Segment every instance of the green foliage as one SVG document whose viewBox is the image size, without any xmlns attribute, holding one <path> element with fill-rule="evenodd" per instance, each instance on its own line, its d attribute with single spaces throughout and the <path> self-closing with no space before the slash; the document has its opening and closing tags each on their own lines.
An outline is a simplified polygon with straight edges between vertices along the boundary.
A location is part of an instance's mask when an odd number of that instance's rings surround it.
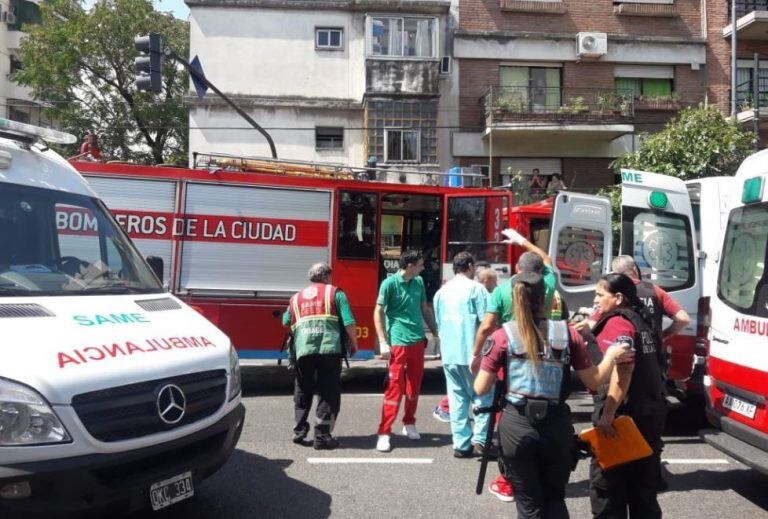
<svg viewBox="0 0 768 519">
<path fill-rule="evenodd" d="M 746 156 L 754 152 L 754 135 L 742 130 L 739 124 L 733 120 L 725 118 L 715 106 L 701 106 L 682 109 L 677 117 L 669 122 L 662 131 L 651 135 L 644 135 L 643 143 L 636 152 L 624 155 L 613 162 L 614 168 L 631 168 L 674 176 L 684 180 L 711 176 L 732 175 Z"/>
<path fill-rule="evenodd" d="M 150 0 L 97 0 L 90 10 L 84 10 L 79 0 L 51 0 L 40 4 L 43 22 L 39 25 L 25 25 L 28 36 L 22 40 L 19 56 L 24 68 L 13 75 L 12 79 L 17 83 L 31 87 L 34 98 L 47 103 L 46 115 L 57 122 L 60 126 L 81 138 L 90 131 L 97 133 L 101 149 L 109 159 L 162 163 L 166 159 L 177 161 L 186 156 L 188 147 L 188 117 L 181 98 L 188 89 L 188 73 L 168 59 L 163 66 L 163 91 L 159 94 L 139 92 L 134 87 L 135 71 L 133 62 L 138 53 L 133 47 L 134 37 L 152 32 L 162 33 L 164 46 L 170 45 L 180 56 L 188 56 L 189 24 L 166 14 L 155 11 Z"/>
</svg>

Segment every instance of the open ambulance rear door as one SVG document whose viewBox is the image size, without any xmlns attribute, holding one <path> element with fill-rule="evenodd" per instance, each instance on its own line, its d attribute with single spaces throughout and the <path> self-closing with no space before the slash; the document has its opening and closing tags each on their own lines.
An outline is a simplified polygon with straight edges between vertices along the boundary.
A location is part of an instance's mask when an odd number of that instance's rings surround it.
<svg viewBox="0 0 768 519">
<path fill-rule="evenodd" d="M 612 245 L 611 212 L 610 202 L 607 198 L 572 192 L 560 192 L 555 201 L 551 224 L 550 243 L 548 252 L 558 279 L 557 289 L 564 298 L 570 311 L 575 312 L 581 307 L 592 307 L 596 285 L 602 275 L 610 270 Z"/>
<path fill-rule="evenodd" d="M 671 176 L 632 170 L 622 170 L 622 198 L 621 253 L 633 256 L 643 279 L 667 291 L 682 308 L 691 316 L 692 322 L 682 333 L 665 342 L 669 363 L 668 378 L 682 388 L 682 383 L 690 378 L 692 372 L 696 342 L 696 326 L 699 302 L 702 292 L 698 247 L 694 238 L 695 229 L 693 211 L 688 188 L 682 180 Z M 664 328 L 671 322 L 665 317 Z"/>
</svg>

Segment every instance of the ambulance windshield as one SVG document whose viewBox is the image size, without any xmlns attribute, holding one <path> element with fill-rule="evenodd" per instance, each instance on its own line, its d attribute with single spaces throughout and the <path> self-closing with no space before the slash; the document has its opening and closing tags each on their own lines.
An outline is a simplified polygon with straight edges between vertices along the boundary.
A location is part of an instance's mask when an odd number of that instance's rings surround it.
<svg viewBox="0 0 768 519">
<path fill-rule="evenodd" d="M 108 213 L 103 204 L 96 199 L 58 191 L 4 183 L 0 193 L 0 297 L 19 296 L 103 294 L 146 293 L 162 292 L 162 288 L 136 250 Z"/>
</svg>

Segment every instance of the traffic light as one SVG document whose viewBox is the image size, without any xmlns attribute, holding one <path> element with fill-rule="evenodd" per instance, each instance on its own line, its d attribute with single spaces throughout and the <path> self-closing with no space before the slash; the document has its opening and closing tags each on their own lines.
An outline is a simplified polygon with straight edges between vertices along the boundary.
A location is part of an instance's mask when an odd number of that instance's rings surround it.
<svg viewBox="0 0 768 519">
<path fill-rule="evenodd" d="M 134 63 L 138 73 L 135 83 L 137 89 L 157 93 L 161 92 L 162 88 L 162 58 L 163 56 L 161 35 L 157 33 L 151 33 L 147 36 L 142 36 L 135 38 L 134 46 L 142 55 L 135 58 Z"/>
</svg>

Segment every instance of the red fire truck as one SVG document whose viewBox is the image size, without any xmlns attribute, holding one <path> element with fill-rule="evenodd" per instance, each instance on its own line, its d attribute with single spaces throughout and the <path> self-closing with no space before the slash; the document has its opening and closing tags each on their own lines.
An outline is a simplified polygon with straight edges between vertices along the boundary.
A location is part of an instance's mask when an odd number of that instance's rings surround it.
<svg viewBox="0 0 768 519">
<path fill-rule="evenodd" d="M 415 247 L 424 251 L 426 265 L 422 275 L 430 299 L 443 282 L 452 276 L 451 260 L 458 251 L 467 250 L 496 269 L 502 278 L 510 275 L 510 247 L 499 243 L 501 230 L 509 226 L 510 192 L 498 190 L 384 183 L 360 179 L 365 173 L 347 169 L 269 160 L 250 160 L 199 154 L 196 169 L 90 162 L 72 162 L 104 201 L 143 254 L 163 259 L 163 279 L 171 291 L 199 310 L 229 335 L 243 360 L 279 358 L 284 332 L 280 318 L 290 296 L 308 283 L 307 268 L 317 261 L 329 261 L 333 269 L 333 282 L 347 292 L 357 321 L 361 349 L 356 358 L 372 358 L 376 344 L 372 316 L 380 280 L 398 269 L 397 262 L 402 250 Z"/>
</svg>

